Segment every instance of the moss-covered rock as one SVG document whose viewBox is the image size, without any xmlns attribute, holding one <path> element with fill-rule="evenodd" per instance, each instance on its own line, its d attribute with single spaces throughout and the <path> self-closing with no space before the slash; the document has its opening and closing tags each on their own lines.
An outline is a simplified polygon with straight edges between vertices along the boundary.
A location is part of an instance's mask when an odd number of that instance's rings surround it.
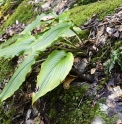
<svg viewBox="0 0 122 124">
<path fill-rule="evenodd" d="M 90 124 L 93 118 L 98 116 L 102 118 L 103 118 L 106 123 L 107 124 L 113 123 L 115 120 L 115 118 L 112 119 L 110 118 L 104 113 L 100 110 L 99 104 L 97 104 L 94 106 L 92 106 L 92 104 L 93 96 L 89 96 L 84 94 L 88 91 L 88 86 L 81 86 L 83 87 L 76 86 L 72 86 L 67 90 L 63 89 L 62 86 L 60 86 L 58 87 L 44 96 L 43 98 L 44 102 L 46 100 L 48 104 L 47 104 L 46 108 L 48 111 L 46 112 L 49 119 L 51 123 L 52 124 Z M 111 123 L 108 123 L 109 122 Z"/>
<path fill-rule="evenodd" d="M 116 8 L 117 8 L 122 4 L 122 0 L 105 0 L 107 1 L 102 1 L 94 3 L 92 3 L 90 4 L 77 7 L 74 8 L 68 11 L 70 13 L 70 17 L 75 24 L 79 26 L 85 22 L 86 20 L 87 22 L 87 19 L 92 17 L 94 13 L 95 14 L 98 14 L 101 20 L 104 16 L 114 13 Z"/>
<path fill-rule="evenodd" d="M 2 102 L 0 105 L 0 124 L 12 124 L 12 119 L 15 114 L 16 112 L 17 114 L 17 112 L 14 106 L 12 107 L 10 107 L 12 108 L 7 110 L 6 111 L 5 106 Z M 12 104 L 12 101 L 10 101 L 9 104 Z M 6 108 L 7 108 L 7 107 L 6 106 Z"/>
<path fill-rule="evenodd" d="M 86 5 L 81 5 L 83 6 L 76 7 L 68 11 L 69 14 L 70 12 L 70 17 L 75 24 L 79 26 L 85 22 L 88 18 L 92 17 L 93 14 L 97 13 L 99 14 L 101 19 L 106 15 L 113 13 L 117 7 L 121 5 L 122 1 L 122 0 L 107 0 L 105 1 L 97 2 Z M 3 25 L 2 24 L 1 30 L 9 26 L 10 25 L 12 25 L 17 20 L 21 22 L 26 23 L 30 20 L 32 20 L 36 17 L 37 13 L 38 12 L 34 12 L 33 4 L 28 4 L 28 0 L 24 0 L 17 8 L 15 12 L 7 19 Z"/>
<path fill-rule="evenodd" d="M 15 23 L 16 20 L 20 21 L 18 22 L 26 23 L 31 19 L 35 19 L 36 15 L 37 17 L 37 12 L 34 11 L 33 4 L 29 4 L 28 1 L 29 0 L 24 0 L 16 9 L 14 13 L 5 21 L 1 28 L 2 31 L 5 27 L 6 28 L 11 25 Z"/>
</svg>

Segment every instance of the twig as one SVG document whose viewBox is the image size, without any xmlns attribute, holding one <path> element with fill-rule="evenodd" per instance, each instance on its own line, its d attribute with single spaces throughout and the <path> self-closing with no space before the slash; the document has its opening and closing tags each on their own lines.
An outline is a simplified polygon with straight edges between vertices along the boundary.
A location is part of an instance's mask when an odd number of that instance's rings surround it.
<svg viewBox="0 0 122 124">
<path fill-rule="evenodd" d="M 79 78 L 81 78 L 86 81 L 93 83 L 93 77 L 90 75 L 86 75 L 88 74 L 81 73 L 75 68 L 74 68 L 71 70 L 77 74 Z"/>
<path fill-rule="evenodd" d="M 84 93 L 79 103 L 77 108 L 79 108 L 82 102 L 84 95 Z"/>
</svg>

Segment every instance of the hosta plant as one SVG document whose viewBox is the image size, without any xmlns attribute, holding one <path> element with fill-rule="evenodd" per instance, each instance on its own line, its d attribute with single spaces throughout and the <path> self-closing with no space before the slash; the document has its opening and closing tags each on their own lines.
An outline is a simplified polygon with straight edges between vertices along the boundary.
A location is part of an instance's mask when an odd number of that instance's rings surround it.
<svg viewBox="0 0 122 124">
<path fill-rule="evenodd" d="M 32 65 L 37 62 L 36 61 L 38 57 L 42 55 L 46 52 L 47 48 L 52 47 L 58 41 L 63 41 L 64 38 L 70 37 L 76 35 L 72 29 L 73 29 L 73 23 L 67 20 L 65 16 L 61 17 L 60 18 L 55 15 L 49 15 L 48 16 L 42 15 L 39 16 L 37 16 L 36 20 L 27 26 L 24 31 L 19 34 L 18 36 L 15 36 L 15 40 L 9 40 L 8 46 L 5 42 L 0 49 L 0 57 L 5 59 L 12 58 L 15 56 L 19 56 L 21 55 L 25 56 L 23 61 L 19 66 L 7 84 L 4 88 L 0 95 L 0 100 L 1 102 L 14 94 L 15 91 L 19 89 L 20 85 L 25 81 L 27 73 L 28 74 L 32 69 Z M 32 100 L 33 103 L 40 97 L 44 95 L 59 85 L 65 78 L 68 74 L 72 67 L 73 63 L 73 55 L 70 51 L 62 50 L 63 49 L 55 50 L 52 53 L 48 55 L 47 59 L 42 63 L 41 67 L 40 72 L 37 78 L 36 92 L 33 93 Z M 41 33 L 34 36 L 31 33 L 32 30 L 37 27 L 42 25 L 46 23 L 47 27 Z M 72 43 L 68 40 L 67 39 L 66 43 L 74 47 Z M 47 17 L 51 17 L 48 20 Z"/>
</svg>

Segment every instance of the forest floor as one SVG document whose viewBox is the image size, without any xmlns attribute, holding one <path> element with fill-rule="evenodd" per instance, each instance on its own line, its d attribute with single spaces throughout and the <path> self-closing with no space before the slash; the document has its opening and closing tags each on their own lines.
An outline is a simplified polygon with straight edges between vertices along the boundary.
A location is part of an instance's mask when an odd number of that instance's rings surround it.
<svg viewBox="0 0 122 124">
<path fill-rule="evenodd" d="M 98 14 L 96 14 L 105 8 L 97 7 L 98 12 L 94 13 L 95 9 L 90 16 L 87 12 L 87 17 L 84 16 L 85 19 L 77 23 L 80 19 L 79 17 L 74 19 L 75 24 L 79 26 L 82 32 L 79 36 L 83 43 L 82 45 L 77 44 L 80 49 L 85 52 L 85 55 L 81 54 L 76 55 L 74 61 L 72 69 L 67 77 L 63 83 L 55 89 L 39 99 L 33 107 L 31 103 L 30 95 L 35 89 L 36 82 L 36 78 L 39 72 L 40 63 L 35 64 L 33 68 L 31 73 L 23 84 L 18 91 L 16 91 L 14 95 L 6 100 L 0 104 L 0 123 L 3 124 L 69 124 L 97 124 L 95 123 L 104 124 L 122 124 L 122 63 L 122 56 L 121 58 L 122 50 L 122 7 L 117 6 L 122 2 L 121 0 L 113 0 L 113 3 L 108 0 L 108 2 L 111 6 L 114 5 L 114 8 L 111 7 L 113 14 L 105 12 L 103 17 L 100 16 L 101 12 Z M 1 43 L 0 47 L 6 47 L 8 40 L 13 38 L 13 36 L 18 34 L 24 30 L 27 25 L 35 19 L 35 17 L 43 11 L 50 12 L 50 3 L 48 2 L 42 5 L 41 1 L 32 1 L 27 0 L 11 5 L 4 6 L 1 11 L 2 15 L 0 15 L 0 26 L 1 24 L 0 33 L 0 41 Z M 0 92 L 3 88 L 13 74 L 22 57 L 15 57 L 11 60 L 0 59 Z M 85 5 L 86 8 L 91 6 L 95 4 L 98 5 L 100 4 L 106 6 L 106 3 L 98 2 Z M 35 28 L 31 33 L 35 34 L 39 33 L 41 29 Z M 62 11 L 64 11 L 64 7 L 60 10 L 55 8 L 54 10 L 58 15 Z M 20 13 L 21 9 L 25 3 L 28 3 L 28 8 L 27 6 L 23 9 L 24 13 Z M 71 14 L 79 11 L 79 7 L 71 10 Z M 116 5 L 112 4 L 116 1 Z M 84 6 L 80 8 L 84 10 Z M 40 5 L 42 9 L 40 12 Z M 6 42 L 3 46 L 2 44 Z M 75 14 L 72 16 L 75 17 Z"/>
</svg>

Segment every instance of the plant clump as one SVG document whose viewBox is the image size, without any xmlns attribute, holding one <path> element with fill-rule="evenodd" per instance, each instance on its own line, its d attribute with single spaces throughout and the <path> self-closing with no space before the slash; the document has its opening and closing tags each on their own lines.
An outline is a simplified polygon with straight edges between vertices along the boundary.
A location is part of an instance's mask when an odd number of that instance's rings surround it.
<svg viewBox="0 0 122 124">
<path fill-rule="evenodd" d="M 13 117 L 12 123 L 33 123 L 37 122 L 42 123 L 69 123 L 73 124 L 77 123 L 79 124 L 84 123 L 89 124 L 95 118 L 103 119 L 105 122 L 115 123 L 119 117 L 115 118 L 114 117 L 115 112 L 119 114 L 121 106 L 117 104 L 113 104 L 109 101 L 113 100 L 113 103 L 121 103 L 121 76 L 122 78 L 121 71 L 122 66 L 121 63 L 121 51 L 122 53 L 121 44 L 121 17 L 122 9 L 120 8 L 114 15 L 105 17 L 103 21 L 99 20 L 97 15 L 92 16 L 90 15 L 96 11 L 105 14 L 110 12 L 107 9 L 105 13 L 102 7 L 107 7 L 107 3 L 111 4 L 110 11 L 112 12 L 117 5 L 122 1 L 118 0 L 115 2 L 115 1 L 99 2 L 87 5 L 82 7 L 84 16 L 84 20 L 80 20 L 82 24 L 88 17 L 92 18 L 80 28 L 75 25 L 76 20 L 72 21 L 69 18 L 73 12 L 71 11 L 64 13 L 59 16 L 51 13 L 38 15 L 34 21 L 27 26 L 23 26 L 21 30 L 14 30 L 12 27 L 16 27 L 20 24 L 17 20 L 15 25 L 10 28 L 6 33 L 1 35 L 2 43 L 0 47 L 0 55 L 1 61 L 0 66 L 1 66 L 0 70 L 4 72 L 4 66 L 8 65 L 7 73 L 3 73 L 9 77 L 8 81 L 3 81 L 3 77 L 0 85 L 1 89 L 0 99 L 1 105 L 4 103 L 10 108 L 12 106 L 7 104 L 12 100 L 15 106 L 15 102 L 21 110 L 18 110 L 18 114 Z M 16 68 L 14 73 L 9 75 L 10 71 L 8 62 L 8 58 L 14 60 Z M 109 108 L 105 113 L 101 112 L 99 101 L 105 98 L 107 102 L 103 101 L 102 103 Z M 94 5 L 100 5 L 91 9 L 91 12 L 84 13 Z M 5 118 L 11 117 L 9 113 Z M 87 29 L 85 33 L 81 29 Z M 86 40 L 83 39 L 83 35 L 85 35 Z M 3 112 L 4 107 L 1 106 L 2 108 L 1 112 Z M 26 1 L 23 1 L 18 8 Z M 19 15 L 20 21 L 22 17 Z M 4 119 L 0 122 L 4 123 Z M 112 120 L 109 116 L 114 118 Z M 110 97 L 114 94 L 114 97 Z M 18 119 L 19 116 L 22 119 Z M 112 115 L 110 115 L 112 110 Z"/>
</svg>

